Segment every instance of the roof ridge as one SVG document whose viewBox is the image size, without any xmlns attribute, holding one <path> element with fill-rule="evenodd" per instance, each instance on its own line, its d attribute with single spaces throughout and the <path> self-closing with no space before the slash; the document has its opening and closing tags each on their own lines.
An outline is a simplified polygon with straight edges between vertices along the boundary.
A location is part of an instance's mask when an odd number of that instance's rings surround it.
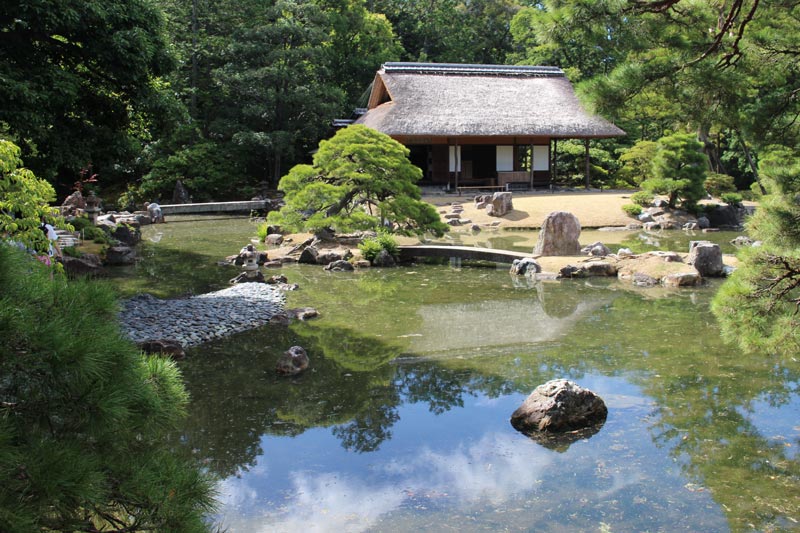
<svg viewBox="0 0 800 533">
<path fill-rule="evenodd" d="M 441 63 L 388 62 L 387 62 L 382 65 L 383 72 L 388 73 L 456 75 L 508 76 L 565 77 L 564 72 L 559 67 L 551 66 L 500 65 Z"/>
</svg>

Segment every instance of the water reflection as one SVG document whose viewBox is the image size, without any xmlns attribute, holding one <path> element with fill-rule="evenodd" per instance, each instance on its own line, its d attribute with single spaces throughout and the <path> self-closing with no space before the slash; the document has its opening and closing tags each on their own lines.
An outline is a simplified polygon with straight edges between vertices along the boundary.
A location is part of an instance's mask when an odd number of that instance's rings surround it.
<svg viewBox="0 0 800 533">
<path fill-rule="evenodd" d="M 636 291 L 606 281 L 518 284 L 504 270 L 423 267 L 332 275 L 311 267 L 286 267 L 283 272 L 302 289 L 290 295 L 290 306 L 311 305 L 322 312 L 319 320 L 286 328 L 265 328 L 193 350 L 181 365 L 192 399 L 189 419 L 174 440 L 221 476 L 225 498 L 220 521 L 232 531 L 360 530 L 438 530 L 445 525 L 461 530 L 599 530 L 604 523 L 612 531 L 671 530 L 722 531 L 794 529 L 800 517 L 799 397 L 800 365 L 795 357 L 780 359 L 768 353 L 749 357 L 722 343 L 707 304 L 716 286 L 666 291 Z M 507 417 L 537 385 L 554 378 L 568 377 L 601 394 L 610 409 L 603 430 L 558 454 L 514 432 Z M 159 284 L 158 276 L 167 276 L 171 295 L 225 283 L 230 273 L 208 267 L 200 284 L 161 261 L 192 265 L 227 255 L 241 246 L 242 224 L 235 239 L 215 221 L 215 231 L 194 227 L 206 239 L 183 252 L 174 232 L 189 225 L 162 225 L 163 237 L 154 248 L 138 290 Z M 282 379 L 273 374 L 278 355 L 293 344 L 304 344 L 312 359 L 311 371 L 296 378 Z"/>
</svg>

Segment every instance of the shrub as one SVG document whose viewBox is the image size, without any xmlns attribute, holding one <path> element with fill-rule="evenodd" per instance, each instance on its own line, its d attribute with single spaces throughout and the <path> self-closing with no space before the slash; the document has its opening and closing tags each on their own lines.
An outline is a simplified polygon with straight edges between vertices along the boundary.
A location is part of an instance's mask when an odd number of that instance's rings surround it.
<svg viewBox="0 0 800 533">
<path fill-rule="evenodd" d="M 74 246 L 70 246 L 62 248 L 62 253 L 66 256 L 78 258 L 82 256 L 82 253 Z"/>
<path fill-rule="evenodd" d="M 760 183 L 756 181 L 757 182 L 753 182 L 750 186 L 750 191 L 754 200 L 756 200 L 762 197 L 763 195 Z"/>
<path fill-rule="evenodd" d="M 709 194 L 714 197 L 719 197 L 726 192 L 735 192 L 736 188 L 733 177 L 725 174 L 713 173 L 708 173 L 704 183 L 704 187 L 706 191 Z"/>
<path fill-rule="evenodd" d="M 265 241 L 268 233 L 268 229 L 269 225 L 266 221 L 261 223 L 257 226 L 257 235 L 260 241 L 263 242 Z"/>
<path fill-rule="evenodd" d="M 643 207 L 647 207 L 651 205 L 654 200 L 654 195 L 647 191 L 639 191 L 631 195 L 630 200 L 635 204 Z"/>
<path fill-rule="evenodd" d="M 736 192 L 727 192 L 720 195 L 720 199 L 724 202 L 729 205 L 737 205 L 741 203 L 743 198 L 741 194 Z"/>
<path fill-rule="evenodd" d="M 680 198 L 684 208 L 689 208 L 704 196 L 703 184 L 706 174 L 707 159 L 702 150 L 702 146 L 693 134 L 675 134 L 661 138 L 657 143 L 657 150 L 653 162 L 653 178 L 642 181 L 642 188 L 653 193 L 668 195 L 668 201 L 669 207 L 674 208 Z"/>
<path fill-rule="evenodd" d="M 643 210 L 641 205 L 633 204 L 626 204 L 621 207 L 629 216 L 635 217 L 641 214 Z"/>
<path fill-rule="evenodd" d="M 363 257 L 371 262 L 379 255 L 382 250 L 386 250 L 392 257 L 397 257 L 399 250 L 397 242 L 391 235 L 385 234 L 381 234 L 376 237 L 364 239 L 358 246 L 359 249 Z"/>
</svg>

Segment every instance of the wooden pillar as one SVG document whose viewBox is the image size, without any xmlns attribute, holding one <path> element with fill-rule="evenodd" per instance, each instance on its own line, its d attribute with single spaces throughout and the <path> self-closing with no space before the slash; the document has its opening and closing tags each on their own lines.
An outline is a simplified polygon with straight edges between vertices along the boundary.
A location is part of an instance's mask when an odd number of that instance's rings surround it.
<svg viewBox="0 0 800 533">
<path fill-rule="evenodd" d="M 529 147 L 530 151 L 529 163 L 530 169 L 530 183 L 529 187 L 532 191 L 534 187 L 534 145 L 530 143 Z"/>
<path fill-rule="evenodd" d="M 588 190 L 590 187 L 590 167 L 589 144 L 589 140 L 587 137 L 585 140 L 585 188 Z"/>
<path fill-rule="evenodd" d="M 459 149 L 458 140 L 456 140 L 454 150 L 454 160 L 455 182 L 456 192 L 458 193 L 459 182 L 461 165 Z"/>
<path fill-rule="evenodd" d="M 552 147 L 550 178 L 550 188 L 552 191 L 554 185 L 557 180 L 557 139 L 553 139 L 552 142 L 553 149 Z"/>
</svg>

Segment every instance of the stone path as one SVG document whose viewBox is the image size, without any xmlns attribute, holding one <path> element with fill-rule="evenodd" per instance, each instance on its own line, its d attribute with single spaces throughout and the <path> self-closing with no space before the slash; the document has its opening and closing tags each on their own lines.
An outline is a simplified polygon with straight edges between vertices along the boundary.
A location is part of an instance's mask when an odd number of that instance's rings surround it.
<svg viewBox="0 0 800 533">
<path fill-rule="evenodd" d="M 271 317 L 284 310 L 285 298 L 283 291 L 271 285 L 259 283 L 242 283 L 222 290 L 184 299 L 162 300 L 147 294 L 137 296 L 122 302 L 123 308 L 120 315 L 123 331 L 135 342 L 157 339 L 170 339 L 178 341 L 185 348 L 258 327 L 268 323 Z"/>
</svg>

